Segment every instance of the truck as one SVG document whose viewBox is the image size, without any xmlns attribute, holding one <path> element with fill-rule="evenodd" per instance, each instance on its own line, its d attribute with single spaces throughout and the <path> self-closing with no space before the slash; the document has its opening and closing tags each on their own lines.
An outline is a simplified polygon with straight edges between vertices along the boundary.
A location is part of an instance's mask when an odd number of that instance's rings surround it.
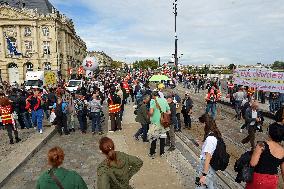
<svg viewBox="0 0 284 189">
<path fill-rule="evenodd" d="M 28 90 L 31 88 L 42 88 L 43 86 L 54 85 L 57 83 L 56 75 L 54 72 L 50 71 L 28 71 L 26 74 L 25 85 L 25 89 Z"/>
</svg>

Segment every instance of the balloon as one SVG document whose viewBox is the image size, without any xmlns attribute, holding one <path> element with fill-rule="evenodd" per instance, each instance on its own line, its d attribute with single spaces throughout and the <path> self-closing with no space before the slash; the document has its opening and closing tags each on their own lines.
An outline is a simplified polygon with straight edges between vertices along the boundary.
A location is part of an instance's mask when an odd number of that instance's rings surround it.
<svg viewBox="0 0 284 189">
<path fill-rule="evenodd" d="M 82 65 L 85 70 L 89 70 L 92 71 L 96 70 L 99 64 L 96 58 L 94 57 L 87 57 L 83 60 L 83 64 Z"/>
</svg>

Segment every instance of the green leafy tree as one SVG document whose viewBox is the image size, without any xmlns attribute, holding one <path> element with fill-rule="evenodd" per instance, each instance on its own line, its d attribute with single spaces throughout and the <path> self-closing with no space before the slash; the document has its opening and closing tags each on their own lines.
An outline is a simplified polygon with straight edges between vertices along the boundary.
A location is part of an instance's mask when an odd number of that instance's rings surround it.
<svg viewBox="0 0 284 189">
<path fill-rule="evenodd" d="M 230 70 L 236 69 L 236 65 L 234 64 L 230 64 L 228 67 L 229 71 Z"/>
<path fill-rule="evenodd" d="M 273 69 L 277 69 L 284 70 L 284 62 L 282 61 L 275 61 L 271 67 Z"/>
<path fill-rule="evenodd" d="M 158 67 L 158 61 L 157 61 L 153 59 L 145 59 L 147 60 L 135 61 L 133 64 L 133 68 L 138 69 L 149 69 L 147 68 L 153 69 L 157 69 Z"/>
</svg>

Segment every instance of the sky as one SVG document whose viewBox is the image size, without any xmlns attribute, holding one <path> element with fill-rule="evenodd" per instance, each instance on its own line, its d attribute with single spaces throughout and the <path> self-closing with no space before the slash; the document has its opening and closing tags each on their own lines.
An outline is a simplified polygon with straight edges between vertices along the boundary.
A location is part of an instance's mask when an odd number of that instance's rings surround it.
<svg viewBox="0 0 284 189">
<path fill-rule="evenodd" d="M 276 60 L 284 60 L 284 0 L 178 0 L 178 8 L 177 27 L 179 62 L 182 64 L 212 64 L 216 65 L 221 64 L 255 64 L 259 62 L 266 64 L 271 64 Z M 103 51 L 109 55 L 115 60 L 124 61 L 130 63 L 136 60 L 140 60 L 150 58 L 158 59 L 160 56 L 162 63 L 170 60 L 174 51 L 174 27 L 173 0 L 50 0 L 55 7 L 74 21 L 75 26 L 77 33 L 87 44 L 88 50 Z"/>
</svg>

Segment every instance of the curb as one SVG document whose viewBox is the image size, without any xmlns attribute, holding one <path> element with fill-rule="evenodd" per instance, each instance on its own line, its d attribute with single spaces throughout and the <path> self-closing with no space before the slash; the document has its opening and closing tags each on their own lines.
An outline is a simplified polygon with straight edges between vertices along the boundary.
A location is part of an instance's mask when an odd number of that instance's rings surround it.
<svg viewBox="0 0 284 189">
<path fill-rule="evenodd" d="M 54 128 L 46 137 L 46 138 L 41 141 L 30 153 L 26 156 L 22 162 L 21 162 L 9 173 L 7 175 L 4 179 L 0 181 L 0 188 L 2 188 L 7 182 L 21 166 L 25 164 L 33 155 L 34 157 L 34 154 L 38 152 L 48 141 L 50 139 L 56 134 L 56 129 Z"/>
</svg>

